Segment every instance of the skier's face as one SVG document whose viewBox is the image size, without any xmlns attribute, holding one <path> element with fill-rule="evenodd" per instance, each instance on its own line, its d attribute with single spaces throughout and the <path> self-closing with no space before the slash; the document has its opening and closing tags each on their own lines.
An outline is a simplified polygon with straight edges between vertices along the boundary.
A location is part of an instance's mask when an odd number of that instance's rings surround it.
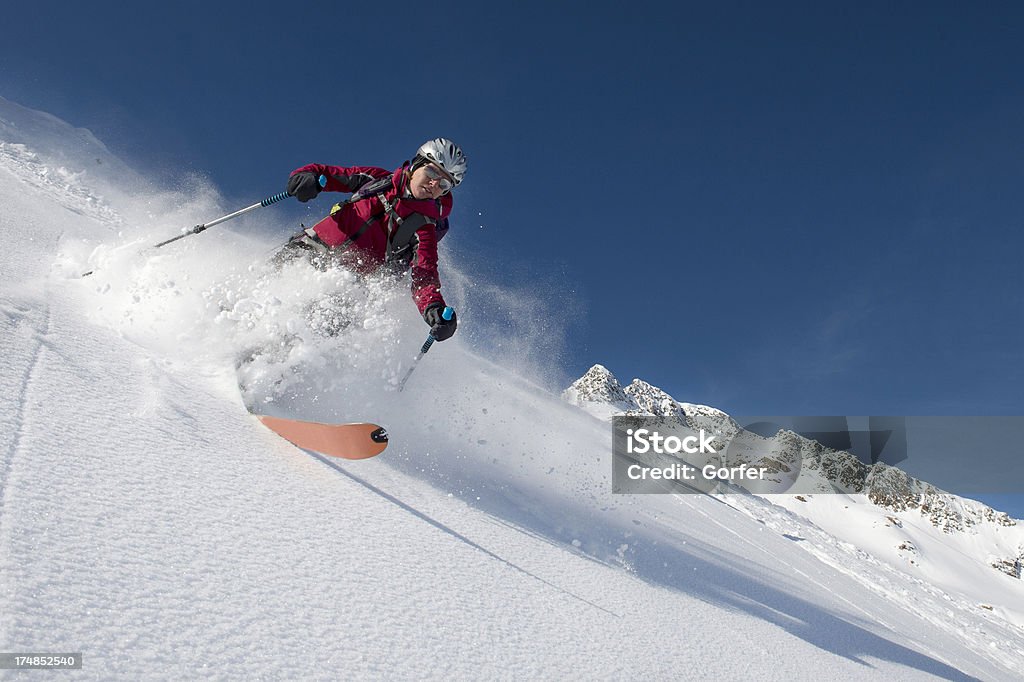
<svg viewBox="0 0 1024 682">
<path fill-rule="evenodd" d="M 430 163 L 419 167 L 412 175 L 410 182 L 410 191 L 415 199 L 436 199 L 450 191 L 452 184 L 450 177 L 435 164 Z"/>
</svg>

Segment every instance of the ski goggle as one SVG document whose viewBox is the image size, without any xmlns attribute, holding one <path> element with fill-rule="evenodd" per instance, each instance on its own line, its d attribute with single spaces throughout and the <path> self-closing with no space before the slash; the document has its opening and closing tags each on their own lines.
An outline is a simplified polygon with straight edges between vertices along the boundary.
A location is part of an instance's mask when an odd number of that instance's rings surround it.
<svg viewBox="0 0 1024 682">
<path fill-rule="evenodd" d="M 428 163 L 423 167 L 427 176 L 429 179 L 438 181 L 438 186 L 445 194 L 453 188 L 454 184 L 448 175 L 442 170 L 432 163 Z"/>
</svg>

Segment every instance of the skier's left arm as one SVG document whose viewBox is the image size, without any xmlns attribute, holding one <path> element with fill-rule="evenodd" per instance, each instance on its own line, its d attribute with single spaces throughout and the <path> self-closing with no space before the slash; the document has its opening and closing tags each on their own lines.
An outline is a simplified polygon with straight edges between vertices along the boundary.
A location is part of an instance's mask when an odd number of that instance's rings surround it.
<svg viewBox="0 0 1024 682">
<path fill-rule="evenodd" d="M 414 249 L 410 265 L 412 297 L 422 315 L 428 307 L 439 305 L 444 308 L 445 302 L 440 290 L 441 286 L 438 268 L 437 233 L 434 223 L 428 223 L 416 231 L 414 238 Z"/>
<path fill-rule="evenodd" d="M 410 269 L 412 277 L 412 295 L 425 321 L 431 328 L 431 335 L 438 341 L 447 340 L 455 333 L 458 323 L 453 310 L 450 319 L 443 319 L 442 312 L 446 306 L 440 291 L 440 281 L 437 268 L 437 227 L 433 224 L 429 224 L 416 232 L 416 241 Z"/>
</svg>

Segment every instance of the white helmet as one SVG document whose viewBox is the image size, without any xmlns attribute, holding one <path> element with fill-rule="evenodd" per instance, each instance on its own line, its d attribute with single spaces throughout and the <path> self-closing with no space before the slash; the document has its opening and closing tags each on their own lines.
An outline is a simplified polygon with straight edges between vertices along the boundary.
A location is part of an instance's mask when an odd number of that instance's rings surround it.
<svg viewBox="0 0 1024 682">
<path fill-rule="evenodd" d="M 460 147 L 450 140 L 443 138 L 435 138 L 422 144 L 417 151 L 416 158 L 435 163 L 451 176 L 455 186 L 461 183 L 467 167 L 467 160 Z"/>
</svg>

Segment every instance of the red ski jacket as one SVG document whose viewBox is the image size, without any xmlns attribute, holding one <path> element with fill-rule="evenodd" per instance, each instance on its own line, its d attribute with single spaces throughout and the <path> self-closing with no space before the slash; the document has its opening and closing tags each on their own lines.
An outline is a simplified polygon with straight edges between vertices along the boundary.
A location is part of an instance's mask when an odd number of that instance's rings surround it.
<svg viewBox="0 0 1024 682">
<path fill-rule="evenodd" d="M 408 265 L 411 275 L 412 296 L 421 314 L 432 302 L 444 305 L 437 265 L 438 222 L 447 219 L 451 212 L 452 198 L 450 193 L 435 199 L 416 200 L 408 191 L 408 164 L 393 171 L 375 167 L 343 167 L 319 164 L 310 164 L 294 170 L 292 174 L 309 171 L 327 177 L 323 191 L 354 192 L 370 182 L 390 175 L 393 181 L 391 188 L 380 194 L 336 206 L 332 213 L 314 226 L 317 237 L 329 247 L 338 247 L 357 234 L 347 247 L 358 254 L 356 265 L 361 271 L 372 272 L 384 265 L 390 255 L 400 257 L 397 262 Z M 400 232 L 392 215 L 386 210 L 382 198 L 389 203 L 408 229 Z M 406 242 L 388 244 L 389 233 Z"/>
</svg>

